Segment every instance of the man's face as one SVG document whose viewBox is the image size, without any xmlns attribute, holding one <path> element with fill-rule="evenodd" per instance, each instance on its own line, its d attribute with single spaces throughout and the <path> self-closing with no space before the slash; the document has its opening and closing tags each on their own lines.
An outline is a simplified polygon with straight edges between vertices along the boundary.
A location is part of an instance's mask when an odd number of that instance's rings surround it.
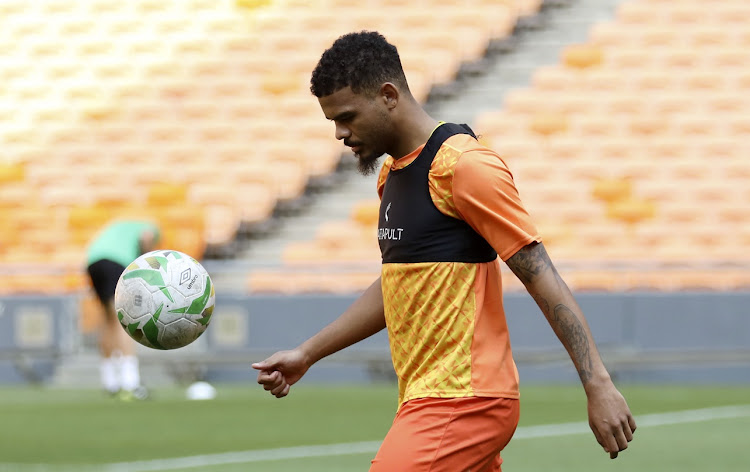
<svg viewBox="0 0 750 472">
<path fill-rule="evenodd" d="M 379 94 L 371 98 L 365 94 L 355 94 L 349 86 L 330 95 L 318 98 L 325 117 L 335 123 L 335 139 L 343 140 L 344 144 L 350 147 L 358 160 L 358 170 L 364 175 L 372 174 L 376 169 L 378 160 L 388 149 L 393 135 L 391 119 L 383 98 Z"/>
</svg>

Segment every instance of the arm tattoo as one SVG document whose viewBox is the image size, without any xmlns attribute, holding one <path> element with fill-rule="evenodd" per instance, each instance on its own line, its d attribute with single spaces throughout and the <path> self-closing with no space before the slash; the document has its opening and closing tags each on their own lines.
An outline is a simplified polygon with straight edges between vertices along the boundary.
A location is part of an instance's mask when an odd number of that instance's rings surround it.
<svg viewBox="0 0 750 472">
<path fill-rule="evenodd" d="M 589 339 L 583 326 L 572 310 L 564 304 L 558 304 L 551 314 L 551 319 L 559 331 L 563 339 L 567 341 L 566 346 L 571 352 L 576 362 L 577 369 L 582 382 L 585 384 L 591 379 L 593 367 L 590 352 Z"/>
<path fill-rule="evenodd" d="M 590 341 L 583 323 L 569 307 L 561 302 L 557 304 L 551 309 L 546 294 L 539 293 L 539 289 L 532 283 L 548 270 L 552 270 L 553 277 L 560 287 L 565 285 L 552 263 L 542 243 L 533 243 L 524 247 L 505 262 L 512 271 L 527 288 L 541 310 L 573 359 L 582 382 L 586 384 L 593 376 L 593 363 L 591 357 Z"/>
<path fill-rule="evenodd" d="M 543 297 L 541 295 L 535 294 L 537 295 L 532 295 L 533 298 L 541 310 L 543 314 L 547 317 L 549 316 L 549 304 L 547 300 Z"/>
<path fill-rule="evenodd" d="M 552 263 L 542 243 L 533 243 L 526 246 L 517 252 L 505 262 L 511 270 L 524 284 L 528 284 L 537 276 L 549 268 L 553 268 Z"/>
</svg>

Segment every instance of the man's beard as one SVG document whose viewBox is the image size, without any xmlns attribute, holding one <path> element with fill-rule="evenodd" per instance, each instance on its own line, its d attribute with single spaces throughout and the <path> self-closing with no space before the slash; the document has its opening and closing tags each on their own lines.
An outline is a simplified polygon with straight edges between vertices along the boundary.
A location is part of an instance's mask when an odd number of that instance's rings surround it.
<svg viewBox="0 0 750 472">
<path fill-rule="evenodd" d="M 378 162 L 382 154 L 376 154 L 372 153 L 366 157 L 357 157 L 358 170 L 360 174 L 364 176 L 368 176 L 374 174 L 378 167 Z"/>
</svg>

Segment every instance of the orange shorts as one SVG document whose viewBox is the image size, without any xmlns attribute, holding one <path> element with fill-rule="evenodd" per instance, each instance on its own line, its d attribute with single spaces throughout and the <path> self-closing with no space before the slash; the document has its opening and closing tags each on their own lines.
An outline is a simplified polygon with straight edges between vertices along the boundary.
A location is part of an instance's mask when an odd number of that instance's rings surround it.
<svg viewBox="0 0 750 472">
<path fill-rule="evenodd" d="M 372 463 L 370 472 L 501 472 L 500 451 L 508 444 L 518 424 L 520 411 L 519 400 L 504 398 L 466 397 L 462 398 L 422 398 L 409 401 L 401 406 L 392 425 Z"/>
</svg>

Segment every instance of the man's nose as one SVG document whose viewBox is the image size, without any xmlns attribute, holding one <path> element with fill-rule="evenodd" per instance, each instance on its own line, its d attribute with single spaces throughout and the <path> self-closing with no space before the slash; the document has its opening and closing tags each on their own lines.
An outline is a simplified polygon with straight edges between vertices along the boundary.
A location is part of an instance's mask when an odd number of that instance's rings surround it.
<svg viewBox="0 0 750 472">
<path fill-rule="evenodd" d="M 342 140 L 347 138 L 351 136 L 351 132 L 347 127 L 337 123 L 336 125 L 335 132 L 335 136 L 337 140 Z"/>
</svg>

